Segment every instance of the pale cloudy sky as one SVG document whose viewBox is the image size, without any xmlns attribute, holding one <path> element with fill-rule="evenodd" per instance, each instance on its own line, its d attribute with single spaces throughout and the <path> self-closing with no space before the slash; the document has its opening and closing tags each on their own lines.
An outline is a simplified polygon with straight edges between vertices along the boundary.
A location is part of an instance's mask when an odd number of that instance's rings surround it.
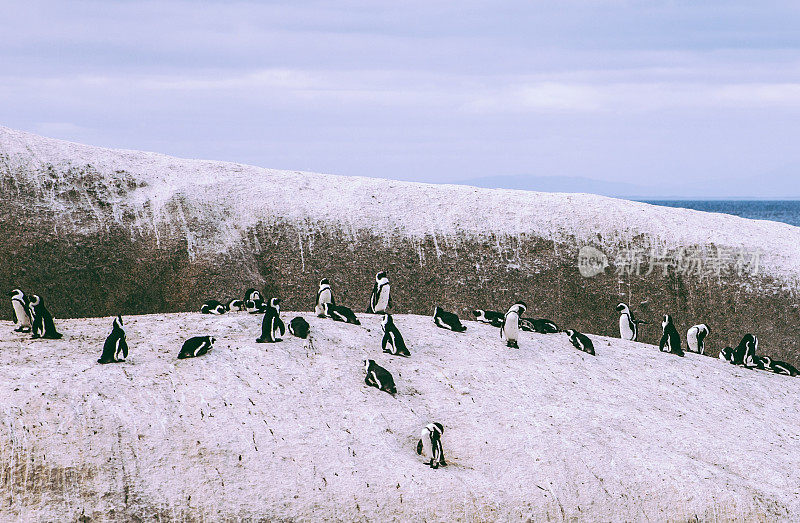
<svg viewBox="0 0 800 523">
<path fill-rule="evenodd" d="M 634 1 L 616 0 L 440 1 L 234 2 L 212 1 L 4 1 L 0 22 L 0 125 L 97 145 L 152 150 L 180 156 L 237 161 L 268 167 L 439 182 L 498 175 L 575 176 L 650 185 L 739 178 L 790 179 L 800 174 L 800 2 L 790 1 Z"/>
</svg>

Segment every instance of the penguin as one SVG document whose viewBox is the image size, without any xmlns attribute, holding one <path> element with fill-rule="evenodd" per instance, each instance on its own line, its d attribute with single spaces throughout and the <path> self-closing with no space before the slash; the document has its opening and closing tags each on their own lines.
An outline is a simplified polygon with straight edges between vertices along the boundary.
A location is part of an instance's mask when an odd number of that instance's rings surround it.
<svg viewBox="0 0 800 523">
<path fill-rule="evenodd" d="M 665 314 L 662 323 L 662 336 L 659 347 L 662 352 L 668 352 L 680 356 L 684 356 L 684 353 L 681 347 L 680 335 L 674 325 L 672 318 L 669 314 Z"/>
<path fill-rule="evenodd" d="M 248 313 L 255 314 L 264 312 L 265 306 L 263 296 L 260 291 L 250 288 L 245 293 L 244 305 Z"/>
<path fill-rule="evenodd" d="M 227 311 L 244 311 L 245 309 L 244 301 L 237 299 L 231 299 L 227 305 Z"/>
<path fill-rule="evenodd" d="M 408 357 L 410 353 L 399 330 L 394 323 L 391 315 L 385 312 L 381 324 L 384 335 L 382 341 L 383 352 L 389 353 L 393 355 Z"/>
<path fill-rule="evenodd" d="M 45 306 L 43 300 L 38 296 L 33 294 L 30 304 L 29 311 L 32 311 L 31 315 L 33 319 L 32 328 L 32 338 L 58 339 L 62 339 L 62 334 L 57 332 L 52 316 Z"/>
<path fill-rule="evenodd" d="M 710 328 L 705 324 L 699 324 L 690 328 L 687 332 L 687 347 L 688 351 L 697 353 L 703 355 L 705 350 L 704 343 L 705 338 L 711 333 Z"/>
<path fill-rule="evenodd" d="M 534 318 L 520 318 L 519 323 L 520 330 L 528 332 L 536 332 L 536 328 L 534 324 Z"/>
<path fill-rule="evenodd" d="M 616 310 L 620 312 L 619 326 L 620 330 L 620 337 L 623 339 L 633 341 L 637 341 L 638 337 L 638 324 L 649 324 L 648 322 L 635 319 L 629 307 L 625 303 L 621 303 L 617 306 Z"/>
<path fill-rule="evenodd" d="M 436 469 L 440 466 L 446 466 L 447 464 L 444 459 L 441 438 L 443 431 L 443 425 L 437 422 L 433 422 L 425 426 L 422 430 L 420 439 L 417 444 L 416 451 L 418 455 L 423 455 L 429 460 L 424 463 L 434 469 Z"/>
<path fill-rule="evenodd" d="M 384 313 L 388 307 L 392 305 L 390 294 L 390 284 L 385 272 L 381 271 L 375 275 L 375 281 L 371 295 L 367 313 Z"/>
<path fill-rule="evenodd" d="M 220 315 L 225 313 L 227 309 L 225 305 L 216 300 L 207 300 L 201 307 L 200 311 L 204 314 L 211 314 Z"/>
<path fill-rule="evenodd" d="M 325 317 L 324 307 L 322 306 L 326 303 L 335 304 L 328 278 L 322 278 L 319 283 L 319 286 L 316 297 L 315 313 L 320 317 Z"/>
<path fill-rule="evenodd" d="M 594 347 L 592 341 L 585 335 L 581 333 L 571 329 L 564 332 L 568 335 L 568 336 L 572 345 L 578 349 L 591 355 L 595 355 Z"/>
<path fill-rule="evenodd" d="M 106 339 L 102 350 L 101 358 L 97 360 L 97 363 L 103 364 L 119 362 L 124 362 L 128 354 L 128 346 L 126 340 L 126 335 L 123 326 L 123 320 L 119 315 L 113 319 L 112 327 L 112 331 Z"/>
<path fill-rule="evenodd" d="M 726 361 L 730 363 L 733 363 L 732 359 L 733 357 L 733 348 L 729 347 L 724 347 L 720 352 L 718 356 L 719 359 Z"/>
<path fill-rule="evenodd" d="M 520 320 L 520 328 L 523 330 L 527 330 L 523 327 L 523 323 L 527 327 L 531 328 L 531 331 L 543 334 L 552 334 L 562 332 L 560 328 L 552 321 L 545 319 L 538 319 L 526 318 Z"/>
<path fill-rule="evenodd" d="M 12 307 L 12 315 L 14 322 L 19 325 L 13 331 L 23 333 L 30 333 L 32 325 L 29 300 L 22 290 L 18 289 L 15 289 L 7 294 L 11 297 Z"/>
<path fill-rule="evenodd" d="M 360 322 L 355 315 L 352 310 L 347 307 L 330 303 L 323 304 L 323 309 L 325 316 L 330 318 L 336 321 L 348 323 L 356 325 L 360 325 Z"/>
<path fill-rule="evenodd" d="M 280 337 L 285 333 L 285 327 L 279 315 L 280 311 L 280 299 L 273 297 L 264 312 L 264 316 L 262 322 L 262 333 L 260 337 L 256 339 L 256 343 L 271 343 L 281 341 Z"/>
<path fill-rule="evenodd" d="M 304 339 L 307 339 L 310 329 L 308 322 L 303 318 L 298 316 L 294 318 L 289 322 L 288 326 L 288 330 L 293 336 Z"/>
<path fill-rule="evenodd" d="M 178 355 L 178 359 L 192 358 L 206 354 L 213 346 L 216 339 L 210 336 L 196 336 L 185 341 Z"/>
<path fill-rule="evenodd" d="M 759 359 L 763 362 L 763 368 L 778 374 L 782 374 L 792 376 L 797 376 L 800 371 L 789 363 L 782 361 L 772 360 L 769 356 L 764 356 Z"/>
<path fill-rule="evenodd" d="M 458 332 L 463 332 L 467 330 L 466 326 L 462 325 L 457 315 L 446 311 L 437 306 L 436 306 L 434 311 L 433 318 L 434 322 L 438 327 Z"/>
<path fill-rule="evenodd" d="M 495 327 L 502 327 L 504 316 L 502 312 L 478 309 L 473 311 L 473 315 L 475 316 L 475 321 L 491 325 Z"/>
<path fill-rule="evenodd" d="M 733 349 L 730 361 L 733 364 L 738 365 L 742 365 L 749 368 L 757 367 L 755 359 L 758 346 L 758 340 L 757 336 L 747 333 L 742 339 L 735 349 Z"/>
<path fill-rule="evenodd" d="M 526 303 L 520 301 L 512 305 L 505 314 L 503 325 L 500 330 L 501 339 L 506 340 L 507 347 L 512 348 L 519 348 L 518 344 L 519 328 L 519 320 L 522 315 L 527 309 Z"/>
<path fill-rule="evenodd" d="M 386 392 L 392 395 L 396 394 L 396 387 L 392 375 L 384 368 L 378 365 L 375 361 L 370 359 L 371 360 L 364 360 L 365 378 L 366 385 L 374 387 Z"/>
</svg>

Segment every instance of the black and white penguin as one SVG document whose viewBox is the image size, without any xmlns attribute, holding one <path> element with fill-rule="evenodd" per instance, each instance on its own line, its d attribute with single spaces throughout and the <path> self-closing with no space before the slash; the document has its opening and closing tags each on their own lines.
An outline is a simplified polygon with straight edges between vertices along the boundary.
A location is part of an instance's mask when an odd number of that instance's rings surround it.
<svg viewBox="0 0 800 523">
<path fill-rule="evenodd" d="M 569 338 L 572 345 L 578 349 L 591 355 L 595 355 L 594 347 L 592 341 L 585 335 L 575 330 L 570 329 L 570 330 L 565 331 Z"/>
<path fill-rule="evenodd" d="M 688 351 L 697 353 L 703 355 L 705 349 L 704 344 L 704 340 L 711 332 L 709 327 L 705 324 L 699 324 L 690 328 L 687 332 L 687 345 Z"/>
<path fill-rule="evenodd" d="M 788 363 L 783 361 L 773 360 L 769 356 L 764 356 L 759 359 L 763 362 L 763 368 L 778 374 L 782 374 L 792 376 L 797 376 L 799 372 L 797 368 Z"/>
<path fill-rule="evenodd" d="M 128 346 L 126 340 L 126 335 L 123 326 L 123 320 L 119 315 L 113 319 L 112 331 L 106 339 L 102 350 L 101 358 L 97 360 L 97 363 L 103 364 L 119 362 L 123 362 L 127 358 L 128 352 Z"/>
<path fill-rule="evenodd" d="M 225 305 L 216 300 L 207 300 L 201 307 L 200 311 L 204 314 L 212 314 L 219 315 L 224 314 L 227 310 Z"/>
<path fill-rule="evenodd" d="M 244 305 L 248 313 L 254 314 L 264 312 L 265 305 L 263 296 L 260 291 L 250 288 L 245 293 Z"/>
<path fill-rule="evenodd" d="M 178 359 L 192 358 L 206 354 L 213 346 L 216 339 L 210 336 L 196 336 L 185 341 L 178 355 Z"/>
<path fill-rule="evenodd" d="M 392 376 L 388 370 L 378 365 L 375 361 L 370 359 L 371 360 L 364 360 L 364 367 L 366 375 L 365 380 L 366 385 L 374 387 L 393 395 L 396 393 L 396 387 Z"/>
<path fill-rule="evenodd" d="M 520 323 L 520 328 L 525 331 L 527 326 L 534 332 L 544 334 L 552 334 L 562 332 L 558 325 L 549 320 L 545 319 L 521 318 Z"/>
<path fill-rule="evenodd" d="M 399 330 L 394 323 L 391 315 L 385 312 L 381 324 L 384 335 L 382 341 L 382 346 L 383 352 L 389 353 L 393 355 L 409 357 L 410 353 Z"/>
<path fill-rule="evenodd" d="M 285 332 L 285 327 L 283 322 L 280 318 L 280 299 L 273 297 L 270 301 L 269 305 L 265 308 L 262 323 L 262 333 L 260 337 L 256 339 L 256 343 L 271 343 L 281 341 L 281 337 Z"/>
<path fill-rule="evenodd" d="M 665 314 L 662 323 L 662 336 L 659 347 L 662 352 L 668 352 L 680 356 L 685 356 L 681 346 L 680 336 L 673 322 L 672 318 L 669 314 Z"/>
<path fill-rule="evenodd" d="M 520 301 L 512 305 L 505 314 L 503 325 L 500 330 L 501 339 L 505 340 L 509 348 L 519 348 L 518 344 L 519 330 L 519 321 L 521 316 L 528 309 L 525 303 Z"/>
<path fill-rule="evenodd" d="M 639 324 L 648 324 L 648 322 L 640 320 L 636 320 L 628 305 L 621 303 L 617 306 L 616 310 L 620 312 L 619 324 L 620 336 L 623 339 L 633 341 L 637 341 L 638 337 Z"/>
<path fill-rule="evenodd" d="M 294 318 L 289 322 L 288 326 L 288 330 L 293 336 L 304 339 L 307 339 L 310 331 L 310 326 L 307 321 L 303 318 L 298 316 Z"/>
<path fill-rule="evenodd" d="M 440 466 L 446 466 L 447 464 L 444 459 L 441 438 L 443 431 L 443 425 L 437 422 L 433 422 L 425 426 L 421 432 L 421 437 L 417 444 L 416 450 L 417 454 L 429 459 L 424 463 L 434 469 Z"/>
<path fill-rule="evenodd" d="M 755 360 L 758 347 L 758 337 L 750 333 L 744 335 L 741 341 L 733 351 L 730 361 L 732 364 L 744 366 L 750 368 L 757 366 Z"/>
<path fill-rule="evenodd" d="M 32 324 L 30 308 L 30 303 L 26 295 L 19 289 L 15 289 L 7 294 L 11 297 L 13 322 L 19 326 L 13 330 L 16 332 L 27 333 L 31 332 Z"/>
<path fill-rule="evenodd" d="M 732 358 L 733 360 L 733 348 L 729 347 L 724 347 L 720 352 L 718 356 L 719 359 L 726 361 L 730 363 L 733 363 Z"/>
<path fill-rule="evenodd" d="M 330 303 L 323 304 L 323 309 L 325 316 L 330 318 L 336 321 L 348 323 L 356 325 L 360 325 L 360 322 L 353 311 L 349 308 L 341 305 L 337 305 Z"/>
<path fill-rule="evenodd" d="M 227 311 L 245 311 L 245 306 L 244 301 L 239 299 L 231 299 L 227 305 Z"/>
<path fill-rule="evenodd" d="M 504 315 L 503 312 L 478 309 L 473 311 L 473 315 L 475 316 L 475 321 L 491 325 L 495 327 L 502 327 L 504 319 Z"/>
<path fill-rule="evenodd" d="M 30 301 L 30 305 L 29 310 L 33 319 L 32 326 L 32 338 L 58 339 L 62 339 L 62 334 L 58 333 L 54 324 L 54 321 L 52 316 L 45 306 L 43 301 L 38 295 L 33 295 Z"/>
<path fill-rule="evenodd" d="M 463 332 L 467 330 L 466 326 L 461 324 L 460 320 L 456 314 L 448 312 L 436 306 L 434 311 L 433 318 L 434 322 L 438 327 L 458 332 Z"/>
<path fill-rule="evenodd" d="M 324 303 L 335 304 L 328 278 L 324 278 L 319 281 L 319 286 L 316 297 L 315 313 L 320 317 L 325 317 Z"/>
<path fill-rule="evenodd" d="M 385 272 L 381 271 L 375 275 L 375 281 L 371 295 L 367 313 L 384 313 L 391 304 L 390 289 L 390 284 Z"/>
</svg>

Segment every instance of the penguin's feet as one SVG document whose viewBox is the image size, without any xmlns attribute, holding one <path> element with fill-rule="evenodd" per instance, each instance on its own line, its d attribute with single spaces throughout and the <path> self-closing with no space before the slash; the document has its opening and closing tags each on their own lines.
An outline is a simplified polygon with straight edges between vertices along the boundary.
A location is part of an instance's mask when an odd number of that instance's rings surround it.
<svg viewBox="0 0 800 523">
<path fill-rule="evenodd" d="M 40 338 L 40 335 L 38 334 L 33 334 L 31 338 L 32 339 L 36 339 Z"/>
<path fill-rule="evenodd" d="M 512 348 L 518 349 L 519 347 L 517 342 L 515 341 L 508 341 L 507 343 L 507 347 Z"/>
</svg>

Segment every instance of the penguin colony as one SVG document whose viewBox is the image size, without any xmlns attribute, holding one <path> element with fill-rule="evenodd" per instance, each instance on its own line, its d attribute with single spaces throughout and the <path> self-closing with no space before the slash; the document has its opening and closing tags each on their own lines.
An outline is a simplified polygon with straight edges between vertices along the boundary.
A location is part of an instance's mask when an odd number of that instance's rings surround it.
<svg viewBox="0 0 800 523">
<path fill-rule="evenodd" d="M 574 329 L 563 330 L 548 319 L 522 317 L 527 310 L 525 302 L 517 301 L 505 313 L 477 308 L 473 313 L 476 321 L 499 328 L 501 338 L 509 349 L 519 349 L 519 333 L 525 331 L 546 334 L 564 333 L 577 350 L 592 356 L 596 354 L 592 339 Z M 246 290 L 242 299 L 234 298 L 224 302 L 209 298 L 200 308 L 200 313 L 218 315 L 234 312 L 263 313 L 261 334 L 255 341 L 259 343 L 279 343 L 287 329 L 280 317 L 280 299 L 275 296 L 266 301 L 261 292 L 253 288 Z M 27 296 L 20 288 L 9 292 L 16 332 L 31 334 L 32 339 L 40 338 L 57 340 L 62 338 L 42 298 L 36 295 Z M 366 313 L 382 314 L 381 327 L 383 334 L 380 344 L 384 354 L 410 358 L 410 352 L 400 331 L 388 309 L 392 306 L 390 282 L 385 272 L 381 271 L 376 274 Z M 758 338 L 752 334 L 746 334 L 735 348 L 726 347 L 720 351 L 719 358 L 735 365 L 796 377 L 800 371 L 788 363 L 757 354 Z M 313 312 L 319 317 L 358 326 L 360 322 L 351 309 L 335 302 L 329 279 L 323 278 L 319 283 Z M 446 465 L 442 444 L 443 424 L 432 422 L 423 427 L 415 452 L 423 456 L 426 464 L 433 469 Z M 124 362 L 129 354 L 122 316 L 116 316 L 97 363 L 104 364 Z M 364 384 L 394 396 L 398 388 L 390 371 L 370 358 L 363 361 Z M 659 347 L 660 351 L 679 356 L 685 356 L 681 338 L 671 315 L 665 314 L 662 321 L 662 335 Z M 637 320 L 627 304 L 621 303 L 615 308 L 619 314 L 619 330 L 622 340 L 638 341 L 640 325 L 648 325 L 647 321 Z M 199 357 L 211 351 L 216 340 L 213 336 L 204 335 L 187 338 L 177 356 L 178 360 Z M 686 351 L 703 355 L 705 351 L 705 339 L 712 331 L 705 323 L 691 326 L 686 335 Z M 456 314 L 436 306 L 433 313 L 433 322 L 437 327 L 459 333 L 467 331 Z M 288 323 L 288 332 L 311 343 L 311 325 L 299 315 Z"/>
</svg>

